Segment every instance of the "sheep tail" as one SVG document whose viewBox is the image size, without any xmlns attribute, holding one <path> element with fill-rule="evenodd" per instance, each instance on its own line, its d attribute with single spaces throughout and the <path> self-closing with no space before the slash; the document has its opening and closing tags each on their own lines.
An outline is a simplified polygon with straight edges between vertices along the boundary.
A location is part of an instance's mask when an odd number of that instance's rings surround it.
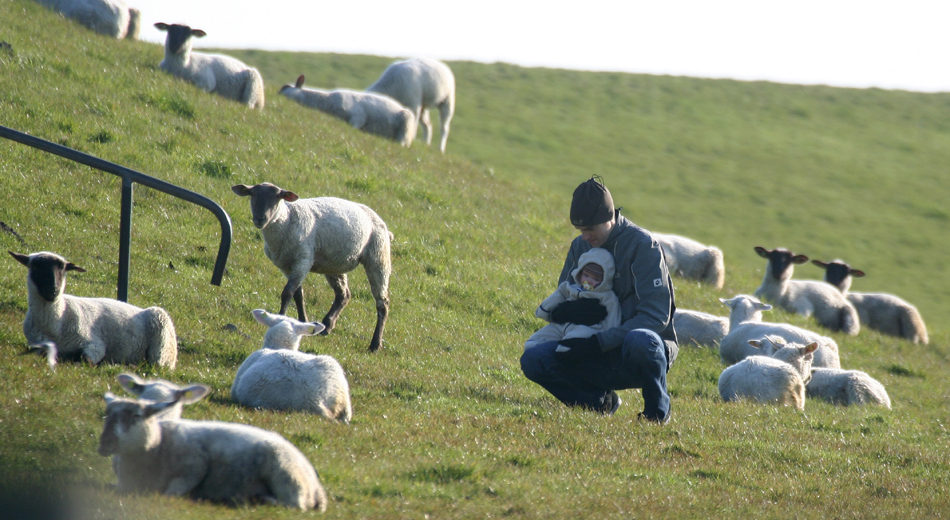
<svg viewBox="0 0 950 520">
<path fill-rule="evenodd" d="M 900 336 L 916 343 L 929 344 L 929 339 L 926 327 L 919 313 L 912 309 L 902 308 L 899 318 Z"/>
<path fill-rule="evenodd" d="M 144 310 L 147 314 L 146 335 L 146 356 L 149 363 L 174 369 L 177 363 L 177 355 L 178 351 L 176 330 L 170 316 L 165 310 L 159 307 L 151 307 Z"/>
<path fill-rule="evenodd" d="M 264 82 L 258 70 L 254 68 L 250 68 L 245 71 L 245 81 L 244 90 L 241 97 L 241 102 L 253 109 L 256 108 L 263 110 L 265 104 L 264 89 Z"/>
<path fill-rule="evenodd" d="M 723 254 L 721 250 L 715 247 L 709 247 L 706 252 L 708 257 L 704 274 L 702 280 L 720 290 L 724 285 L 725 271 Z"/>
</svg>

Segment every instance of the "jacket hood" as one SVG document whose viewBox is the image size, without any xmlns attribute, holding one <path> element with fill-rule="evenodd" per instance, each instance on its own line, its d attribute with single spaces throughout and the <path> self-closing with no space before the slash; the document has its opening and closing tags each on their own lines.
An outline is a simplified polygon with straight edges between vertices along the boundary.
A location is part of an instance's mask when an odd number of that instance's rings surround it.
<svg viewBox="0 0 950 520">
<path fill-rule="evenodd" d="M 601 248 L 592 248 L 581 255 L 578 261 L 578 267 L 571 272 L 571 277 L 575 284 L 579 284 L 578 277 L 584 266 L 590 263 L 595 263 L 601 266 L 604 271 L 604 280 L 600 285 L 592 290 L 598 292 L 604 292 L 612 290 L 613 286 L 613 280 L 615 276 L 615 263 L 612 255 L 608 250 Z"/>
</svg>

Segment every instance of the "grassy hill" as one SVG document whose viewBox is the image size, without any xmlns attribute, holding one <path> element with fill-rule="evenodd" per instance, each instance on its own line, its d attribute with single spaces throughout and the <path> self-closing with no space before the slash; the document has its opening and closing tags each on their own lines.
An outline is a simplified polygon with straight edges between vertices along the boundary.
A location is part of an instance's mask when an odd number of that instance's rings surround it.
<svg viewBox="0 0 950 520">
<path fill-rule="evenodd" d="M 947 329 L 940 318 L 948 308 L 945 240 L 950 94 L 924 94 L 520 68 L 502 64 L 454 63 L 459 102 L 446 157 L 417 144 L 407 151 L 275 95 L 279 86 L 304 73 L 310 86 L 362 88 L 374 81 L 389 58 L 227 50 L 260 69 L 267 83 L 267 108 L 255 113 L 161 73 L 161 46 L 101 38 L 27 0 L 2 0 L 0 9 L 0 89 L 0 124 L 110 160 L 206 195 L 224 206 L 234 222 L 234 243 L 223 285 L 209 285 L 219 228 L 210 213 L 144 187 L 135 187 L 130 303 L 168 308 L 179 332 L 179 369 L 131 368 L 139 374 L 210 384 L 214 394 L 186 411 L 187 417 L 249 423 L 277 431 L 295 443 L 316 466 L 331 498 L 327 518 L 419 517 L 775 517 L 940 517 L 950 510 L 945 410 L 950 364 Z M 865 370 L 887 386 L 895 409 L 842 409 L 811 401 L 805 411 L 721 403 L 715 384 L 722 367 L 713 351 L 685 347 L 669 376 L 675 416 L 666 428 L 639 424 L 640 392 L 622 391 L 625 405 L 610 419 L 563 407 L 521 375 L 518 359 L 524 339 L 540 325 L 532 310 L 551 291 L 572 231 L 565 218 L 571 189 L 590 174 L 603 175 L 625 214 L 651 230 L 681 233 L 724 248 L 728 281 L 722 292 L 677 279 L 679 307 L 725 313 L 717 298 L 755 290 L 764 265 L 751 248 L 784 246 L 824 260 L 841 257 L 870 273 L 853 288 L 894 292 L 917 304 L 930 326 L 932 346 L 922 347 L 864 330 L 856 339 L 835 335 L 845 367 Z M 336 356 L 348 374 L 354 402 L 354 422 L 348 427 L 307 415 L 248 410 L 231 404 L 228 391 L 235 370 L 264 336 L 249 310 L 275 310 L 284 278 L 264 257 L 260 235 L 250 222 L 248 203 L 230 193 L 231 184 L 269 181 L 307 197 L 332 195 L 373 206 L 395 234 L 391 317 L 380 353 L 365 352 L 376 316 L 363 272 L 351 275 L 354 297 L 331 336 L 304 339 L 303 350 Z M 69 510 L 69 518 L 293 518 L 301 514 L 269 506 L 226 507 L 158 496 L 119 496 L 108 460 L 96 454 L 105 390 L 118 391 L 115 376 L 129 367 L 62 364 L 54 371 L 26 351 L 21 325 L 27 307 L 23 268 L 9 258 L 0 283 L 0 505 L 35 494 Z M 24 252 L 55 250 L 88 271 L 70 276 L 66 290 L 81 296 L 115 296 L 120 180 L 109 175 L 6 141 L 0 143 L 0 248 Z M 307 310 L 322 316 L 332 296 L 321 278 L 307 280 Z M 808 319 L 773 311 L 771 319 L 814 328 Z M 818 268 L 801 267 L 798 277 L 821 277 Z"/>
</svg>

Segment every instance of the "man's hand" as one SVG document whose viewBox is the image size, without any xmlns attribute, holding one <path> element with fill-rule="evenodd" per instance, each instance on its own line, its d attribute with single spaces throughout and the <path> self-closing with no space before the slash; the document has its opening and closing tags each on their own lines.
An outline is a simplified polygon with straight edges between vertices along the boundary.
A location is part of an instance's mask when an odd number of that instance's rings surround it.
<svg viewBox="0 0 950 520">
<path fill-rule="evenodd" d="M 567 362 L 575 362 L 600 354 L 601 352 L 600 344 L 596 334 L 586 338 L 573 338 L 560 340 L 558 348 L 555 351 L 556 358 Z M 562 346 L 568 348 L 563 350 Z"/>
<path fill-rule="evenodd" d="M 601 322 L 607 317 L 607 308 L 597 300 L 590 298 L 580 298 L 572 301 L 565 301 L 551 311 L 550 316 L 551 321 L 558 324 L 569 323 L 591 326 Z"/>
</svg>

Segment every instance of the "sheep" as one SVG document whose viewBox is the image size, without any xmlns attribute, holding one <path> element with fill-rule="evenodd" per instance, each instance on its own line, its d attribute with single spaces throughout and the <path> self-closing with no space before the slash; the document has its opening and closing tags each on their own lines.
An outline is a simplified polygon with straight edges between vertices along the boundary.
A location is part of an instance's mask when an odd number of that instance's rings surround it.
<svg viewBox="0 0 950 520">
<path fill-rule="evenodd" d="M 883 385 L 866 373 L 858 370 L 846 370 L 823 368 L 812 368 L 811 377 L 806 386 L 806 397 L 823 399 L 833 404 L 847 406 L 872 404 L 891 409 L 890 399 Z"/>
<path fill-rule="evenodd" d="M 153 25 L 161 31 L 167 31 L 164 58 L 160 64 L 160 68 L 176 77 L 189 81 L 205 92 L 217 94 L 225 98 L 236 100 L 252 109 L 263 109 L 265 104 L 264 85 L 262 77 L 257 70 L 232 57 L 218 54 L 205 54 L 192 51 L 193 37 L 204 37 L 208 33 L 199 29 L 193 29 L 187 25 L 159 23 Z"/>
<path fill-rule="evenodd" d="M 263 234 L 265 255 L 281 270 L 288 280 L 281 294 L 280 314 L 284 315 L 292 296 L 296 305 L 299 321 L 307 322 L 302 287 L 302 283 L 308 272 L 323 274 L 335 293 L 334 301 L 322 322 L 325 335 L 332 330 L 342 310 L 351 298 L 346 274 L 360 265 L 364 267 L 376 305 L 377 322 L 368 350 L 376 352 L 382 344 L 382 334 L 389 311 L 388 285 L 391 272 L 390 244 L 393 237 L 383 220 L 371 209 L 365 205 L 333 197 L 323 197 L 298 200 L 298 195 L 269 183 L 264 183 L 253 186 L 236 185 L 231 188 L 236 195 L 249 197 L 253 223 Z"/>
<path fill-rule="evenodd" d="M 838 288 L 857 310 L 861 324 L 882 333 L 907 339 L 914 343 L 929 344 L 929 339 L 927 329 L 921 315 L 915 306 L 894 295 L 882 293 L 862 293 L 850 292 L 852 277 L 862 277 L 866 275 L 863 271 L 852 268 L 841 259 L 826 263 L 819 260 L 812 260 L 813 264 L 825 270 L 824 281 Z"/>
<path fill-rule="evenodd" d="M 720 290 L 724 285 L 725 269 L 722 251 L 714 246 L 707 246 L 689 238 L 668 234 L 652 233 L 653 237 L 661 244 L 669 271 L 684 278 L 697 280 L 711 285 Z"/>
<path fill-rule="evenodd" d="M 269 327 L 261 349 L 251 354 L 238 369 L 231 388 L 231 396 L 234 401 L 247 407 L 283 410 L 295 410 L 313 413 L 348 424 L 353 416 L 348 383 L 344 372 L 338 361 L 331 356 L 306 354 L 298 351 L 301 335 L 314 335 L 324 329 L 319 323 L 303 323 L 295 319 L 268 313 L 262 309 L 255 309 L 252 313 L 257 321 Z"/>
<path fill-rule="evenodd" d="M 719 299 L 723 304 L 730 308 L 730 321 L 729 332 L 720 342 L 720 354 L 722 361 L 727 364 L 734 364 L 751 355 L 760 354 L 758 350 L 749 347 L 748 341 L 765 336 L 780 337 L 789 342 L 805 344 L 815 342 L 820 345 L 814 356 L 813 366 L 836 368 L 840 368 L 840 361 L 837 343 L 831 338 L 788 324 L 780 323 L 762 322 L 762 312 L 773 309 L 771 305 L 762 303 L 754 297 L 740 294 L 730 299 Z M 766 354 L 772 353 L 767 350 Z"/>
<path fill-rule="evenodd" d="M 693 344 L 700 346 L 717 347 L 722 339 L 729 333 L 730 323 L 728 318 L 717 316 L 699 311 L 680 309 L 676 309 L 673 320 L 675 332 L 678 340 L 681 344 Z"/>
<path fill-rule="evenodd" d="M 852 336 L 858 334 L 860 326 L 857 310 L 837 289 L 822 281 L 806 280 L 792 280 L 794 264 L 802 264 L 808 261 L 808 257 L 804 255 L 796 255 L 788 250 L 780 248 L 771 251 L 756 245 L 755 250 L 760 256 L 769 260 L 761 286 L 754 292 L 754 296 L 775 303 L 786 310 L 807 316 L 814 316 L 820 325 L 834 331 L 840 331 Z"/>
<path fill-rule="evenodd" d="M 151 379 L 145 380 L 131 373 L 120 373 L 117 377 L 120 386 L 125 390 L 140 399 L 152 402 L 167 402 L 175 400 L 180 392 L 184 396 L 189 396 L 188 392 L 198 393 L 203 385 L 192 385 L 187 389 L 163 379 Z M 162 419 L 177 419 L 181 417 L 182 406 L 168 408 L 162 415 Z M 179 401 L 179 405 L 185 403 Z"/>
<path fill-rule="evenodd" d="M 49 341 L 53 343 L 60 357 L 83 358 L 93 365 L 104 361 L 133 364 L 143 361 L 174 369 L 177 361 L 177 337 L 171 316 L 161 307 L 140 308 L 114 299 L 77 297 L 64 293 L 67 271 L 85 272 L 82 268 L 52 252 L 39 252 L 28 255 L 7 251 L 19 262 L 27 267 L 28 308 L 23 325 L 24 334 L 31 345 Z"/>
<path fill-rule="evenodd" d="M 279 93 L 303 105 L 320 111 L 343 120 L 357 129 L 392 140 L 405 147 L 410 147 L 416 132 L 416 120 L 411 111 L 401 105 L 396 101 L 384 95 L 343 89 L 329 91 L 307 88 L 303 88 L 304 75 L 300 75 L 294 85 L 287 84 L 280 89 Z"/>
<path fill-rule="evenodd" d="M 263 501 L 303 510 L 315 509 L 326 511 L 327 497 L 316 471 L 301 451 L 277 433 L 242 424 L 163 418 L 168 409 L 198 400 L 207 395 L 207 386 L 203 392 L 197 391 L 187 395 L 178 394 L 173 401 L 159 403 L 118 397 L 108 392 L 104 394 L 107 410 L 97 452 L 103 456 L 117 456 L 121 458 L 116 473 L 118 491 L 123 492 L 159 492 L 172 496 L 187 496 L 194 499 L 236 503 Z"/>
<path fill-rule="evenodd" d="M 804 410 L 805 400 L 805 384 L 810 377 L 813 354 L 819 345 L 813 342 L 806 345 L 788 344 L 774 351 L 771 357 L 763 355 L 754 355 L 724 369 L 718 381 L 718 386 L 721 397 L 726 401 L 736 401 L 746 399 L 794 406 L 798 410 Z M 752 340 L 748 343 L 754 347 L 762 346 L 762 340 Z"/>
<path fill-rule="evenodd" d="M 455 79 L 450 67 L 439 61 L 423 57 L 395 62 L 388 66 L 378 80 L 369 87 L 366 91 L 391 97 L 410 110 L 423 134 L 423 139 L 427 145 L 431 145 L 432 133 L 429 111 L 430 106 L 438 108 L 440 113 L 440 153 L 445 153 L 451 120 L 454 114 L 455 102 Z"/>
<path fill-rule="evenodd" d="M 40 4 L 57 11 L 67 18 L 72 19 L 84 26 L 98 33 L 118 39 L 138 40 L 140 34 L 141 26 L 141 12 L 137 9 L 128 7 L 124 0 L 37 0 Z"/>
</svg>

